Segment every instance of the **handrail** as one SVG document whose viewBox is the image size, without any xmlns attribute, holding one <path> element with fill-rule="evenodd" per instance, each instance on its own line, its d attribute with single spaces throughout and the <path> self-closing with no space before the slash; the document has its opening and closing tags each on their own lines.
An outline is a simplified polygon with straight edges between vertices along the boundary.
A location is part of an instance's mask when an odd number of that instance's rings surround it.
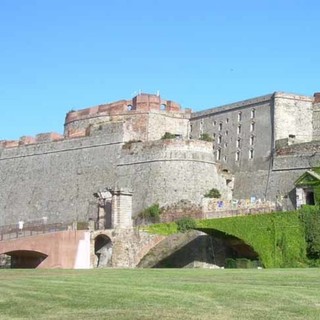
<svg viewBox="0 0 320 320">
<path fill-rule="evenodd" d="M 0 226 L 0 241 L 8 240 L 13 239 L 24 237 L 32 236 L 36 235 L 67 230 L 73 230 L 73 223 L 55 223 L 49 224 L 41 222 L 25 222 L 21 230 L 18 225 L 15 224 Z"/>
</svg>

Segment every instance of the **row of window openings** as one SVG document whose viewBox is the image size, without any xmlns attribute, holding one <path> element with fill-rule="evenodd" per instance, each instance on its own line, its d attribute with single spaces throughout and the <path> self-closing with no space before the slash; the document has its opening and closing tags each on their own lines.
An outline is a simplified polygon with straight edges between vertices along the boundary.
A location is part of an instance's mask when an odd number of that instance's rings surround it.
<svg viewBox="0 0 320 320">
<path fill-rule="evenodd" d="M 253 145 L 255 141 L 255 136 L 251 136 L 249 141 L 251 146 L 252 145 Z M 236 147 L 239 148 L 241 147 L 241 140 L 239 137 L 236 142 Z M 222 142 L 222 136 L 220 135 L 217 140 L 218 144 L 221 144 Z M 227 143 L 226 142 L 224 146 L 227 147 Z"/>
<path fill-rule="evenodd" d="M 252 109 L 251 112 L 250 117 L 251 119 L 255 119 L 256 114 L 256 110 L 254 109 Z M 242 120 L 242 112 L 239 112 L 238 115 L 238 122 L 241 122 Z M 222 130 L 222 122 L 220 122 L 219 125 L 219 130 Z M 217 125 L 216 124 L 216 121 L 213 121 L 213 126 Z M 229 122 L 229 118 L 227 118 L 226 121 L 227 124 Z M 203 123 L 202 121 L 201 123 Z"/>
<path fill-rule="evenodd" d="M 252 122 L 250 125 L 250 132 L 256 131 L 255 130 L 255 122 Z M 240 126 L 239 124 L 237 127 L 237 134 L 241 134 L 242 128 L 241 124 Z M 200 130 L 201 135 L 203 132 L 203 128 L 201 125 Z M 225 132 L 225 135 L 228 135 L 229 133 L 229 132 L 227 129 Z M 223 130 L 222 129 L 222 127 L 220 128 L 219 126 L 219 131 Z M 214 132 L 213 137 L 215 137 L 215 133 Z"/>
<path fill-rule="evenodd" d="M 220 161 L 221 159 L 221 149 L 218 149 L 216 155 L 216 160 Z M 239 151 L 238 150 L 235 154 L 235 161 L 239 161 L 240 160 L 240 156 L 241 152 Z M 254 149 L 250 149 L 249 152 L 249 159 L 253 159 L 254 157 Z M 227 161 L 227 157 L 225 155 L 223 158 L 224 161 Z"/>
</svg>

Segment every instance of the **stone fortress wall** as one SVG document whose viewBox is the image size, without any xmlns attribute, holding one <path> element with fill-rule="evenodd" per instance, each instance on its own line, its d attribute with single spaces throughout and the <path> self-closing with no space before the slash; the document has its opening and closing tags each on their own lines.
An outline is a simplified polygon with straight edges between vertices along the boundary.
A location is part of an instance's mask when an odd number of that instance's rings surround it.
<svg viewBox="0 0 320 320">
<path fill-rule="evenodd" d="M 157 202 L 161 205 L 169 205 L 184 199 L 200 205 L 204 194 L 214 186 L 222 192 L 224 199 L 232 199 L 231 190 L 235 199 L 257 199 L 281 202 L 284 208 L 291 208 L 295 205 L 294 182 L 306 169 L 319 165 L 318 146 L 315 140 L 320 139 L 320 94 L 310 97 L 276 92 L 276 93 L 199 112 L 191 113 L 190 109 L 182 110 L 177 103 L 162 99 L 157 95 L 141 94 L 130 100 L 125 100 L 67 113 L 64 135 L 53 133 L 40 134 L 35 137 L 23 137 L 18 141 L 0 141 L 0 225 L 15 223 L 20 220 L 29 221 L 47 217 L 49 222 L 97 219 L 97 201 L 92 194 L 109 187 L 132 189 L 133 195 L 133 216 L 146 207 Z M 215 138 L 213 143 L 198 140 L 204 132 Z M 177 138 L 173 140 L 160 140 L 166 131 L 175 134 Z M 230 174 L 234 174 L 234 183 L 230 178 Z"/>
<path fill-rule="evenodd" d="M 273 94 L 259 97 L 204 111 L 193 113 L 191 117 L 191 134 L 193 138 L 198 137 L 203 133 L 208 133 L 215 139 L 214 146 L 216 160 L 224 170 L 232 172 L 235 176 L 234 197 L 239 199 L 252 198 L 276 201 L 280 201 L 283 208 L 290 209 L 295 206 L 294 181 L 306 170 L 313 166 L 320 166 L 317 159 L 310 160 L 310 155 L 298 151 L 286 156 L 286 160 L 278 151 L 289 144 L 297 146 L 301 144 L 310 144 L 312 140 L 319 139 L 320 117 L 319 107 L 320 97 L 318 93 L 311 97 L 279 92 Z M 291 165 L 283 165 L 284 161 L 289 161 Z M 297 164 L 302 161 L 305 165 Z"/>
<path fill-rule="evenodd" d="M 26 221 L 37 220 L 47 216 L 48 222 L 86 221 L 91 218 L 97 220 L 97 201 L 92 194 L 109 186 L 117 188 L 131 188 L 133 192 L 133 216 L 148 206 L 156 202 L 163 206 L 184 199 L 188 199 L 199 204 L 204 193 L 215 186 L 225 193 L 230 192 L 225 179 L 218 174 L 212 152 L 212 144 L 200 141 L 191 141 L 186 139 L 190 134 L 189 119 L 191 114 L 191 110 L 181 110 L 180 106 L 174 102 L 163 100 L 158 96 L 142 94 L 132 99 L 82 110 L 69 112 L 66 117 L 64 136 L 54 133 L 40 134 L 35 137 L 23 137 L 18 141 L 0 141 L 0 180 L 1 184 L 0 195 L 0 225 L 16 223 L 20 220 Z M 176 135 L 177 139 L 173 141 L 160 140 L 166 131 Z"/>
</svg>

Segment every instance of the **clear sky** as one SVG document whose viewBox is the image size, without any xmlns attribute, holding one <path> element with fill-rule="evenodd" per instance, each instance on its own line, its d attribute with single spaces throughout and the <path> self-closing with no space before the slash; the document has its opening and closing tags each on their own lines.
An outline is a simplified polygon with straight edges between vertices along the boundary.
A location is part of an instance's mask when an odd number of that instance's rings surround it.
<svg viewBox="0 0 320 320">
<path fill-rule="evenodd" d="M 320 90 L 320 1 L 316 0 L 111 0 L 0 0 L 0 139 L 17 139 L 21 136 L 53 131 L 62 133 L 65 113 L 72 109 L 79 109 L 95 105 L 133 97 L 138 92 L 155 93 L 159 90 L 163 98 L 176 101 L 184 107 L 199 110 L 279 91 L 310 95 Z"/>
</svg>

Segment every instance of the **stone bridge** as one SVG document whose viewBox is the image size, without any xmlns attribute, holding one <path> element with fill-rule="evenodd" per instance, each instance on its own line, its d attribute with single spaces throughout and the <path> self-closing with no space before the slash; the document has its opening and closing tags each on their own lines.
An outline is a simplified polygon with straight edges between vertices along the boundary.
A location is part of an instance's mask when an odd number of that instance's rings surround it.
<svg viewBox="0 0 320 320">
<path fill-rule="evenodd" d="M 163 236 L 149 234 L 140 230 L 131 228 L 125 228 L 121 229 L 114 229 L 93 231 L 85 230 L 69 230 L 46 233 L 8 239 L 0 240 L 0 256 L 5 255 L 11 257 L 11 268 L 56 268 L 73 269 L 103 267 L 135 267 L 149 250 L 163 239 Z"/>
</svg>

